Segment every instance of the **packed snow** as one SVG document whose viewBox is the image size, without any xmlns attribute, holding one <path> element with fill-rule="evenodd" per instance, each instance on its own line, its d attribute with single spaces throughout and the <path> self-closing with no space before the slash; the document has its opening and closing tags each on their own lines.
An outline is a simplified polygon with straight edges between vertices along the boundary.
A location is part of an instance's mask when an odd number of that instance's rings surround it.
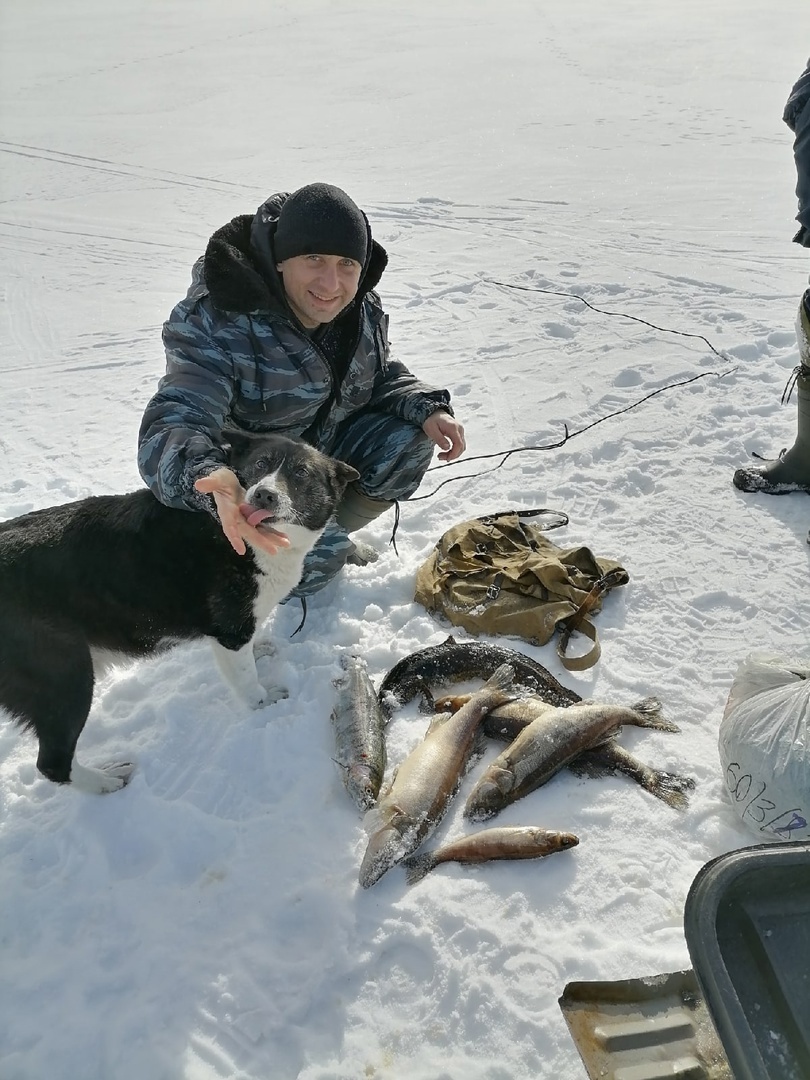
<svg viewBox="0 0 810 1080">
<path fill-rule="evenodd" d="M 808 499 L 741 494 L 730 483 L 735 467 L 792 444 L 796 401 L 780 406 L 781 391 L 798 358 L 793 319 L 810 270 L 809 254 L 794 244 L 795 172 L 782 106 L 810 51 L 804 2 L 528 3 L 247 2 L 6 0 L 0 18 L 3 298 L 0 314 L 0 519 L 78 498 L 139 487 L 134 450 L 141 413 L 163 370 L 160 324 L 188 286 L 191 266 L 216 228 L 277 192 L 319 180 L 343 186 L 363 208 L 391 260 L 380 285 L 395 353 L 423 378 L 449 389 L 469 440 L 465 458 L 428 474 L 415 500 L 403 505 L 395 553 L 390 513 L 359 534 L 383 553 L 375 565 L 349 568 L 312 601 L 301 633 L 299 604 L 281 606 L 266 625 L 289 698 L 254 713 L 234 700 L 203 643 L 109 672 L 79 745 L 82 762 L 135 759 L 133 782 L 115 795 L 91 796 L 46 782 L 36 771 L 34 738 L 0 722 L 0 1075 L 6 1080 L 570 1080 L 586 1075 L 557 1002 L 568 981 L 641 977 L 690 967 L 683 929 L 684 898 L 701 865 L 723 852 L 758 842 L 728 801 L 717 749 L 718 727 L 736 666 L 753 649 L 808 656 Z M 620 742 L 647 763 L 697 780 L 688 810 L 674 811 L 622 776 L 591 780 L 561 774 L 496 820 L 576 832 L 580 846 L 534 862 L 442 865 L 412 887 L 399 866 L 368 890 L 357 884 L 366 833 L 336 769 L 330 715 L 343 652 L 361 652 L 376 684 L 401 657 L 444 640 L 450 629 L 413 602 L 414 574 L 446 528 L 475 514 L 541 506 L 565 511 L 571 522 L 550 538 L 621 561 L 631 576 L 596 616 L 603 656 L 588 672 L 565 672 L 554 649 L 511 641 L 584 697 L 625 704 L 656 694 L 681 734 L 625 729 Z M 391 768 L 423 737 L 427 721 L 414 702 L 396 712 L 387 733 Z M 463 835 L 463 791 L 430 844 Z M 574 437 L 557 448 L 477 460 L 479 455 L 559 442 L 567 424 Z"/>
</svg>

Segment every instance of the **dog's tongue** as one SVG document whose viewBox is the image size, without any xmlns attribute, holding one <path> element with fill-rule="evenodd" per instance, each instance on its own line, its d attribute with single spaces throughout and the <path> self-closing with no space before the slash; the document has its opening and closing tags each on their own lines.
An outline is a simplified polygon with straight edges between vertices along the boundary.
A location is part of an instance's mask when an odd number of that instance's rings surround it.
<svg viewBox="0 0 810 1080">
<path fill-rule="evenodd" d="M 239 508 L 242 515 L 250 526 L 255 527 L 262 522 L 273 518 L 273 514 L 269 511 L 261 509 L 257 509 L 246 503 L 242 503 Z"/>
</svg>

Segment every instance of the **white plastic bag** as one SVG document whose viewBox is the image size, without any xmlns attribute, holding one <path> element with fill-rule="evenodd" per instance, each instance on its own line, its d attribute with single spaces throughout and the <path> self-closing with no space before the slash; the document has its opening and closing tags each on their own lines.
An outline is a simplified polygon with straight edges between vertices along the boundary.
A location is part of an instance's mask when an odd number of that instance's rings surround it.
<svg viewBox="0 0 810 1080">
<path fill-rule="evenodd" d="M 810 834 L 810 667 L 806 660 L 794 664 L 787 658 L 756 651 L 749 655 L 739 666 L 731 687 L 719 731 L 720 757 L 731 801 L 744 823 L 756 833 L 761 841 L 809 839 Z"/>
</svg>

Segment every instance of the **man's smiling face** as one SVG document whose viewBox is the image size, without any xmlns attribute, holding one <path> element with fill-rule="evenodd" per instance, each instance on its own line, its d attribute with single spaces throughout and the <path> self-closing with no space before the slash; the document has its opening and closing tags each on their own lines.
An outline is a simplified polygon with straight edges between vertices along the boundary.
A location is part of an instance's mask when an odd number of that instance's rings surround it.
<svg viewBox="0 0 810 1080">
<path fill-rule="evenodd" d="M 287 300 L 293 312 L 304 327 L 310 329 L 332 321 L 356 296 L 362 269 L 361 264 L 353 259 L 334 255 L 308 254 L 289 258 L 278 264 L 277 268 L 281 273 Z"/>
</svg>

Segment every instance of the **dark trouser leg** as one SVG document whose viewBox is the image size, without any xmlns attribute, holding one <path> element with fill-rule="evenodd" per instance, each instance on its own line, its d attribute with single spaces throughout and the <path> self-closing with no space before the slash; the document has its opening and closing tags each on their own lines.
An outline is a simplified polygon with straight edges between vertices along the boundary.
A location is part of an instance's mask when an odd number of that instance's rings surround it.
<svg viewBox="0 0 810 1080">
<path fill-rule="evenodd" d="M 435 446 L 419 427 L 409 422 L 387 414 L 368 411 L 351 418 L 342 425 L 331 445 L 322 449 L 327 453 L 355 467 L 362 474 L 353 486 L 361 493 L 371 498 L 391 501 L 408 499 L 418 488 L 431 462 Z"/>
<path fill-rule="evenodd" d="M 369 411 L 351 418 L 343 424 L 330 444 L 319 449 L 355 467 L 362 475 L 349 489 L 336 516 L 305 560 L 302 579 L 290 595 L 307 596 L 324 587 L 340 570 L 357 548 L 347 533 L 362 527 L 399 500 L 405 500 L 417 490 L 431 461 L 435 447 L 432 441 L 414 424 L 391 415 Z"/>
</svg>

